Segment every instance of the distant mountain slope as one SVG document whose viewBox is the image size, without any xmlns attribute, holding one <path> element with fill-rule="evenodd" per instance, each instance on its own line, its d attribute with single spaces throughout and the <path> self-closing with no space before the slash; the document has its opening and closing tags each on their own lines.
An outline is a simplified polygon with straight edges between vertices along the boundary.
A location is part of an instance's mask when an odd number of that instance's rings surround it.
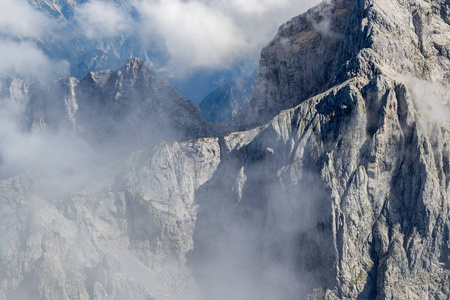
<svg viewBox="0 0 450 300">
<path fill-rule="evenodd" d="M 139 58 L 145 62 L 147 66 L 158 72 L 160 76 L 167 78 L 175 85 L 184 96 L 198 103 L 211 91 L 218 87 L 220 80 L 230 81 L 242 77 L 239 66 L 233 66 L 220 70 L 209 70 L 205 69 L 189 70 L 183 74 L 171 74 L 167 69 L 167 64 L 170 59 L 168 52 L 164 45 L 163 38 L 153 34 L 147 34 L 144 39 L 142 34 L 137 30 L 111 37 L 87 37 L 80 23 L 82 21 L 75 18 L 76 9 L 87 3 L 87 0 L 27 0 L 31 5 L 49 15 L 57 22 L 57 26 L 46 33 L 36 41 L 39 48 L 53 60 L 67 60 L 70 64 L 70 76 L 80 79 L 85 77 L 88 72 L 109 69 L 117 69 L 124 65 L 127 60 L 133 57 Z M 113 1 L 98 1 L 104 4 L 114 4 L 118 12 L 126 13 L 130 19 L 126 20 L 128 26 L 140 26 L 132 24 L 134 18 L 140 18 L 139 13 L 127 0 L 115 0 Z M 21 37 L 12 37 L 16 39 Z"/>
<path fill-rule="evenodd" d="M 235 115 L 249 105 L 251 96 L 252 95 L 254 82 L 256 76 L 256 72 L 249 76 L 227 84 L 217 89 L 211 93 L 199 103 L 203 118 L 207 121 L 212 122 L 227 123 L 231 124 Z"/>
<path fill-rule="evenodd" d="M 74 78 L 66 79 L 51 83 L 36 83 L 15 79 L 4 78 L 0 83 L 0 93 L 4 101 L 19 101 L 24 108 L 23 125 L 28 130 L 39 127 L 57 130 L 63 128 L 76 132 L 94 146 L 106 147 L 108 144 L 114 148 L 140 149 L 158 140 L 177 140 L 216 135 L 221 133 L 225 127 L 205 122 L 202 118 L 198 105 L 180 96 L 177 90 L 166 81 L 158 78 L 155 73 L 147 68 L 142 60 L 133 58 L 117 71 L 108 70 L 89 73 L 86 77 L 79 81 Z"/>
</svg>

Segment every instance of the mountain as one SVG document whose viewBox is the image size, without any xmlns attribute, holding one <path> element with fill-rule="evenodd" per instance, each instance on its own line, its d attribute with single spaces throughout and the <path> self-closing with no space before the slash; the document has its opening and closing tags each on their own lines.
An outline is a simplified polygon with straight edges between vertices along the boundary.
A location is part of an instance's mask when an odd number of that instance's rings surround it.
<svg viewBox="0 0 450 300">
<path fill-rule="evenodd" d="M 253 91 L 253 87 L 256 75 L 254 72 L 252 75 L 229 83 L 215 90 L 199 103 L 203 118 L 207 121 L 212 122 L 226 123 L 231 124 L 235 115 L 249 105 L 251 96 Z"/>
<path fill-rule="evenodd" d="M 449 78 L 450 18 L 448 1 L 329 0 L 282 25 L 275 39 L 264 49 L 250 105 L 238 114 L 234 124 L 236 132 L 206 135 L 189 141 L 160 142 L 92 172 L 68 177 L 53 177 L 30 173 L 0 181 L 0 228 L 2 235 L 0 263 L 1 297 L 8 299 L 335 299 L 446 299 L 450 296 L 449 191 L 450 165 Z M 95 134 L 96 116 L 104 113 L 127 128 L 136 126 L 123 121 L 120 111 L 139 114 L 142 110 L 130 108 L 144 91 L 161 86 L 153 83 L 151 74 L 139 68 L 139 62 L 132 60 L 122 70 L 93 73 L 77 84 L 85 94 L 83 105 L 92 105 L 92 115 L 81 114 L 86 130 Z M 6 92 L 18 99 L 32 87 L 17 79 Z M 194 121 L 194 128 L 212 132 Z M 100 137 L 107 130 L 100 124 Z M 137 104 L 145 109 L 146 101 Z M 172 102 L 163 107 L 173 108 Z"/>
<path fill-rule="evenodd" d="M 117 143 L 117 137 L 128 143 L 139 141 L 142 146 L 142 141 L 164 139 L 179 140 L 218 134 L 214 129 L 219 127 L 203 121 L 198 105 L 180 96 L 177 90 L 166 81 L 158 79 L 155 73 L 151 71 L 145 66 L 143 61 L 138 59 L 130 59 L 123 68 L 116 71 L 106 71 L 92 72 L 78 83 L 75 93 L 79 99 L 76 118 L 81 131 L 94 141 L 101 141 L 112 136 L 112 143 Z"/>
<path fill-rule="evenodd" d="M 71 78 L 51 83 L 28 82 L 17 78 L 1 78 L 0 83 L 1 115 L 12 114 L 18 129 L 2 119 L 5 129 L 0 131 L 3 143 L 13 144 L 0 146 L 2 161 L 0 165 L 0 213 L 3 218 L 1 229 L 5 239 L 0 245 L 1 252 L 0 280 L 5 283 L 0 292 L 0 299 L 96 299 L 101 297 L 144 299 L 199 299 L 200 293 L 189 271 L 184 265 L 186 252 L 191 248 L 196 206 L 193 193 L 216 162 L 212 158 L 218 149 L 197 147 L 199 143 L 194 141 L 188 146 L 174 142 L 157 142 L 161 139 L 179 140 L 220 134 L 221 126 L 202 121 L 199 106 L 180 96 L 175 88 L 166 81 L 160 79 L 138 59 L 130 59 L 121 69 L 92 72 L 82 80 Z M 18 152 L 19 160 L 27 160 L 37 152 L 38 159 L 43 161 L 43 166 L 33 160 L 40 168 L 12 166 L 13 170 L 24 172 L 16 176 L 11 170 L 11 151 Z M 145 147 L 150 149 L 135 153 L 109 165 L 114 158 Z M 183 175 L 172 173 L 171 166 L 186 170 Z M 198 152 L 205 156 L 199 160 L 192 159 Z M 42 152 L 37 141 L 48 144 Z M 180 185 L 177 189 L 171 187 L 176 181 Z M 89 147 L 76 147 L 86 142 Z M 147 161 L 154 156 L 155 162 Z M 148 227 L 150 221 L 154 228 Z"/>
<path fill-rule="evenodd" d="M 155 73 L 146 67 L 142 60 L 135 58 L 128 60 L 124 66 L 116 71 L 108 70 L 91 72 L 80 81 L 74 78 L 65 79 L 50 83 L 29 82 L 16 78 L 3 78 L 0 89 L 3 98 L 22 103 L 24 114 L 21 126 L 28 130 L 41 127 L 56 130 L 64 129 L 77 133 L 95 147 L 118 148 L 120 153 L 140 149 L 162 139 L 169 140 L 179 140 L 217 135 L 224 131 L 226 127 L 205 122 L 202 118 L 199 106 L 180 96 L 177 90 L 165 80 L 159 79 Z"/>
<path fill-rule="evenodd" d="M 192 257 L 199 283 L 211 298 L 220 299 L 220 289 L 227 289 L 235 298 L 256 299 L 268 294 L 270 299 L 297 299 L 311 293 L 318 299 L 446 299 L 449 294 L 449 243 L 448 149 L 449 43 L 448 4 L 441 1 L 407 3 L 378 0 L 374 1 L 341 1 L 325 2 L 282 26 L 274 40 L 264 49 L 250 106 L 237 116 L 237 127 L 254 129 L 225 136 L 221 143 L 222 162 L 211 180 L 197 192 L 199 207 Z M 235 287 L 232 291 L 224 285 Z"/>
<path fill-rule="evenodd" d="M 54 26 L 35 41 L 37 46 L 52 60 L 64 60 L 70 63 L 70 75 L 78 79 L 84 78 L 88 73 L 109 69 L 117 69 L 123 66 L 127 60 L 133 57 L 139 58 L 145 62 L 147 66 L 157 71 L 160 77 L 168 78 L 178 89 L 182 95 L 198 103 L 213 90 L 221 86 L 221 82 L 231 81 L 244 76 L 240 68 L 248 68 L 248 62 L 241 62 L 220 70 L 212 70 L 206 69 L 194 70 L 182 73 L 167 69 L 170 57 L 163 38 L 155 34 L 145 33 L 140 32 L 145 25 L 143 20 L 145 14 L 137 9 L 138 2 L 131 3 L 127 0 L 101 1 L 93 2 L 106 7 L 110 6 L 115 8 L 117 12 L 128 18 L 120 23 L 119 27 L 125 24 L 134 29 L 119 33 L 114 36 L 88 35 L 89 30 L 94 32 L 104 30 L 95 28 L 97 24 L 95 19 L 89 20 L 95 24 L 87 29 L 83 16 L 88 11 L 84 6 L 90 1 L 82 0 L 27 0 L 33 7 L 49 16 Z M 113 23 L 117 17 L 110 11 L 106 11 L 104 18 L 97 22 L 110 22 L 111 32 L 118 24 Z M 12 40 L 20 40 L 22 37 L 12 36 Z M 98 9 L 98 5 L 93 5 L 90 9 Z M 256 69 L 256 66 L 251 65 L 252 70 Z"/>
<path fill-rule="evenodd" d="M 50 15 L 61 19 L 70 19 L 73 15 L 74 6 L 82 4 L 86 2 L 86 0 L 50 0 L 52 1 L 46 0 L 29 0 L 28 2 L 33 6 L 41 10 L 49 12 Z"/>
<path fill-rule="evenodd" d="M 376 74 L 391 72 L 411 75 L 425 80 L 448 83 L 449 78 L 448 71 L 448 4 L 444 1 L 432 1 L 427 4 L 423 2 L 407 4 L 391 4 L 390 2 L 376 1 L 372 4 L 362 1 L 337 1 L 325 2 L 281 26 L 275 39 L 262 51 L 259 69 L 255 84 L 255 88 L 249 108 L 237 116 L 237 122 L 243 128 L 248 128 L 268 121 L 283 109 L 290 108 L 355 76 L 372 77 Z"/>
</svg>

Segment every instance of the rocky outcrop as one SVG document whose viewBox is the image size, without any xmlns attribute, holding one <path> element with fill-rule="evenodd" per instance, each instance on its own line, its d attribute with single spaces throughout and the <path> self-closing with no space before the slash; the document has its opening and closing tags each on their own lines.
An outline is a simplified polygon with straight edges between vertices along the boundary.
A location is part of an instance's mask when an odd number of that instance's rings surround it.
<svg viewBox="0 0 450 300">
<path fill-rule="evenodd" d="M 143 61 L 136 59 L 130 59 L 123 68 L 116 71 L 105 71 L 90 73 L 87 77 L 80 81 L 75 90 L 77 97 L 78 109 L 75 116 L 81 132 L 86 135 L 88 139 L 95 141 L 117 143 L 117 138 L 128 143 L 132 143 L 136 141 L 149 143 L 156 140 L 176 140 L 221 134 L 214 129 L 219 127 L 203 121 L 199 107 L 190 101 L 181 97 L 175 87 L 171 86 L 167 81 L 157 78 L 156 74 L 145 67 Z M 134 148 L 139 150 L 139 144 Z"/>
<path fill-rule="evenodd" d="M 189 271 L 185 266 L 186 254 L 193 246 L 193 235 L 197 206 L 194 200 L 194 191 L 212 176 L 219 162 L 220 150 L 216 139 L 210 139 L 207 144 L 200 140 L 183 143 L 161 143 L 151 149 L 139 152 L 95 174 L 82 179 L 70 178 L 59 181 L 32 174 L 4 180 L 0 184 L 0 227 L 2 231 L 0 274 L 0 297 L 6 299 L 200 299 L 200 293 Z"/>
<path fill-rule="evenodd" d="M 124 154 L 147 147 L 160 140 L 184 140 L 194 138 L 219 135 L 228 130 L 225 126 L 205 122 L 202 118 L 198 105 L 180 96 L 176 88 L 170 85 L 167 81 L 159 79 L 154 72 L 148 69 L 142 60 L 134 58 L 129 60 L 122 68 L 116 71 L 109 70 L 89 73 L 86 77 L 79 81 L 74 78 L 65 79 L 50 83 L 36 83 L 24 81 L 20 79 L 2 79 L 0 90 L 4 102 L 12 101 L 20 105 L 24 116 L 20 126 L 27 130 L 35 128 L 45 128 L 55 131 L 64 129 L 75 132 L 95 148 L 117 148 L 119 153 Z"/>
<path fill-rule="evenodd" d="M 340 1 L 325 1 L 301 15 L 280 26 L 277 36 L 262 50 L 260 63 L 250 106 L 236 117 L 237 128 L 248 128 L 263 124 L 271 119 L 282 110 L 296 106 L 303 101 L 328 89 L 334 81 L 337 71 L 345 61 L 344 51 L 345 45 L 345 32 L 347 28 L 347 23 L 354 1 Z"/>
<path fill-rule="evenodd" d="M 260 65 L 250 106 L 236 117 L 238 128 L 249 128 L 268 121 L 283 109 L 290 108 L 315 95 L 356 76 L 371 78 L 379 74 L 390 72 L 412 75 L 429 81 L 449 84 L 449 57 L 448 53 L 449 43 L 448 3 L 442 0 L 436 1 L 369 1 L 337 0 L 324 2 L 281 26 L 276 37 L 262 52 Z"/>
<path fill-rule="evenodd" d="M 450 128 L 448 122 L 434 123 L 422 118 L 424 114 L 409 91 L 405 83 L 380 75 L 370 80 L 355 78 L 306 101 L 296 108 L 284 111 L 266 125 L 255 130 L 227 135 L 222 141 L 222 162 L 212 179 L 196 193 L 200 205 L 192 258 L 199 280 L 212 298 L 222 299 L 217 292 L 224 278 L 236 278 L 229 285 L 235 287 L 233 298 L 249 292 L 246 286 L 240 286 L 239 282 L 252 283 L 253 288 L 246 299 L 257 299 L 263 295 L 273 293 L 273 298 L 293 299 L 304 296 L 316 288 L 315 295 L 345 299 L 444 299 L 449 294 L 449 250 L 448 246 L 449 210 L 447 154 L 447 142 Z M 230 264 L 234 267 L 222 268 L 216 267 Z"/>
<path fill-rule="evenodd" d="M 447 146 L 450 114 L 448 110 L 449 88 L 448 26 L 444 1 L 414 2 L 380 1 L 342 1 L 326 2 L 280 27 L 277 37 L 263 52 L 252 101 L 249 108 L 237 116 L 238 128 L 248 128 L 272 119 L 269 123 L 249 131 L 228 135 L 223 140 L 223 159 L 214 177 L 196 193 L 200 204 L 192 260 L 199 282 L 210 298 L 221 298 L 224 280 L 228 280 L 225 290 L 234 298 L 257 299 L 270 294 L 272 298 L 295 299 L 307 296 L 330 299 L 446 299 L 449 294 L 449 247 L 448 243 L 449 213 Z M 299 103 L 295 109 L 280 111 Z"/>
</svg>

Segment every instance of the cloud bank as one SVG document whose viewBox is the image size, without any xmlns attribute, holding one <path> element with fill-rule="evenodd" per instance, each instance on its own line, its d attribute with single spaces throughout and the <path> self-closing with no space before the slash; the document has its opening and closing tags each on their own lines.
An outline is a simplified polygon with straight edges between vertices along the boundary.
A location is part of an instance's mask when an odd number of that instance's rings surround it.
<svg viewBox="0 0 450 300">
<path fill-rule="evenodd" d="M 166 67 L 174 73 L 183 73 L 188 70 L 201 68 L 216 69 L 227 68 L 231 65 L 249 59 L 257 59 L 261 48 L 273 38 L 279 25 L 321 1 L 317 0 L 215 0 L 137 0 L 125 1 L 118 4 L 96 0 L 91 0 L 75 9 L 75 18 L 87 39 L 102 38 L 109 38 L 126 34 L 140 37 L 143 47 L 148 46 L 146 42 L 150 37 L 156 37 L 160 43 L 164 46 L 170 57 Z"/>
<path fill-rule="evenodd" d="M 36 43 L 50 34 L 57 26 L 57 22 L 33 7 L 26 0 L 4 0 L 0 2 L 0 58 L 0 74 L 8 76 L 15 76 L 29 79 L 50 80 L 68 76 L 70 67 L 68 61 L 55 61 L 51 59 L 38 47 Z"/>
<path fill-rule="evenodd" d="M 75 8 L 75 19 L 83 33 L 88 39 L 109 38 L 128 33 L 132 26 L 132 18 L 128 16 L 124 6 L 120 7 L 116 4 L 112 2 L 93 0 Z"/>
<path fill-rule="evenodd" d="M 231 63 L 233 59 L 239 56 L 245 51 L 245 37 L 232 18 L 221 11 L 208 6 L 200 1 L 190 1 L 186 2 L 175 0 L 170 0 L 162 2 L 141 2 L 139 10 L 143 16 L 144 24 L 142 28 L 144 34 L 157 34 L 161 36 L 173 60 L 173 64 L 192 67 L 208 67 L 215 68 Z"/>
<path fill-rule="evenodd" d="M 49 18 L 44 14 L 35 9 L 25 0 L 2 0 L 0 3 L 0 34 L 22 38 L 39 38 L 54 25 L 54 21 Z"/>
<path fill-rule="evenodd" d="M 50 79 L 50 80 L 68 76 L 70 66 L 67 61 L 54 61 L 50 59 L 32 42 L 27 41 L 19 42 L 8 40 L 0 40 L 0 57 L 2 58 L 0 62 L 0 74 L 5 74 L 9 76 L 15 76 L 25 78 L 45 80 Z"/>
<path fill-rule="evenodd" d="M 55 7 L 66 5 L 73 6 L 73 17 L 67 16 L 67 20 L 53 18 L 43 10 L 39 10 L 32 5 L 45 7 L 42 0 L 2 0 L 0 4 L 0 54 L 4 58 L 0 63 L 0 73 L 27 78 L 33 77 L 56 78 L 67 76 L 70 69 L 65 61 L 59 61 L 64 57 L 65 43 L 73 43 L 74 53 L 66 53 L 72 64 L 78 64 L 77 51 L 92 51 L 96 49 L 111 53 L 119 59 L 124 59 L 128 56 L 150 56 L 149 60 L 155 61 L 157 67 L 179 78 L 199 70 L 225 70 L 241 64 L 257 61 L 261 48 L 273 38 L 279 25 L 319 2 L 319 0 L 119 0 L 112 1 L 94 0 L 56 3 Z M 114 42 L 107 41 L 114 38 Z"/>
<path fill-rule="evenodd" d="M 24 172 L 37 172 L 46 176 L 54 176 L 58 177 L 72 175 L 88 169 L 93 164 L 95 156 L 94 153 L 84 140 L 75 136 L 73 132 L 62 130 L 55 132 L 48 131 L 44 128 L 33 128 L 30 130 L 24 128 L 23 122 L 26 112 L 26 102 L 15 99 L 0 99 L 0 179 L 8 178 Z"/>
<path fill-rule="evenodd" d="M 142 15 L 142 22 L 140 28 L 144 34 L 159 33 L 163 39 L 171 58 L 171 66 L 181 66 L 185 68 L 224 68 L 233 63 L 258 56 L 260 49 L 272 39 L 279 25 L 309 8 L 320 1 L 316 0 L 297 1 L 293 0 L 264 0 L 260 1 L 254 0 L 218 0 L 214 1 L 202 0 L 192 0 L 188 1 L 178 0 L 155 1 L 151 0 L 142 0 L 133 2 Z"/>
</svg>

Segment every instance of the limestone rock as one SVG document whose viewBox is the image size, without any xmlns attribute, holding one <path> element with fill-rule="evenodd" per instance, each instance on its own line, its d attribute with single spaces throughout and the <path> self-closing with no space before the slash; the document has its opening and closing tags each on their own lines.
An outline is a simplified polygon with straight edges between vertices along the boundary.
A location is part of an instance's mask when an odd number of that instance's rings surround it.
<svg viewBox="0 0 450 300">
<path fill-rule="evenodd" d="M 197 206 L 194 200 L 194 191 L 212 176 L 219 162 L 220 150 L 216 139 L 211 139 L 206 145 L 201 140 L 182 143 L 161 143 L 153 148 L 136 153 L 75 185 L 70 177 L 66 183 L 31 174 L 3 180 L 0 185 L 0 212 L 1 218 L 0 227 L 2 231 L 0 274 L 0 298 L 9 299 L 200 299 L 200 292 L 185 265 L 186 253 L 194 247 L 192 237 L 196 219 Z"/>
<path fill-rule="evenodd" d="M 448 54 L 450 35 L 448 16 L 448 3 L 442 0 L 426 1 L 384 1 L 337 0 L 323 2 L 306 13 L 295 18 L 280 27 L 277 36 L 262 52 L 260 65 L 250 106 L 236 117 L 238 128 L 248 128 L 268 121 L 283 109 L 290 108 L 313 96 L 356 76 L 372 78 L 380 73 L 392 75 L 407 74 L 433 82 L 439 82 L 447 86 L 450 81 L 450 58 Z"/>
</svg>

